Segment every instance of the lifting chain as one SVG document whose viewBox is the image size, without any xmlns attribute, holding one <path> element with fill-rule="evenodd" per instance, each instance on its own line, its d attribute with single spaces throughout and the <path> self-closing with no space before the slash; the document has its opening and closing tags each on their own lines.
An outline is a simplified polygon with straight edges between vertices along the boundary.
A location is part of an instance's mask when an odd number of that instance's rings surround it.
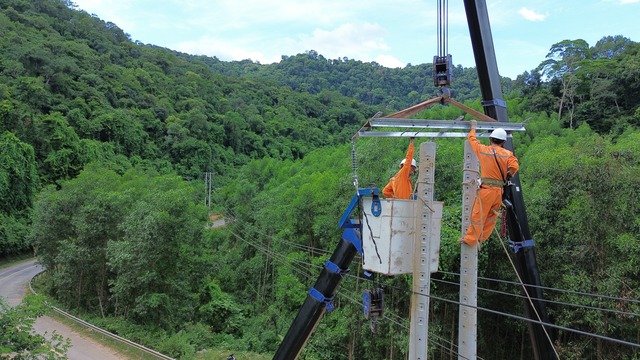
<svg viewBox="0 0 640 360">
<path fill-rule="evenodd" d="M 357 165 L 356 156 L 355 145 L 355 141 L 352 137 L 351 142 L 351 148 L 352 146 L 351 153 L 352 159 L 353 179 L 353 183 L 355 187 L 356 193 L 358 192 L 359 186 L 357 174 Z"/>
</svg>

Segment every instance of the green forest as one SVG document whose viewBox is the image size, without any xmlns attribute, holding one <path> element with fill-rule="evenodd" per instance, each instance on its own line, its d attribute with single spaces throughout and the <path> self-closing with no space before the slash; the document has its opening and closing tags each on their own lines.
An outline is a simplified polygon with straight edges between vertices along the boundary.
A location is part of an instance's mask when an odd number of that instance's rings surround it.
<svg viewBox="0 0 640 360">
<path fill-rule="evenodd" d="M 209 349 L 226 349 L 249 358 L 272 357 L 342 234 L 338 222 L 354 194 L 352 152 L 356 156 L 358 184 L 382 188 L 394 173 L 407 148 L 407 138 L 360 138 L 352 143 L 353 134 L 376 113 L 390 114 L 436 96 L 430 63 L 393 69 L 352 59 L 328 59 L 311 49 L 302 54 L 284 55 L 279 63 L 264 65 L 247 60 L 227 62 L 133 41 L 116 25 L 77 9 L 71 0 L 0 0 L 0 235 L 0 260 L 33 253 L 47 270 L 44 280 L 46 296 L 66 310 L 118 335 L 179 359 L 201 359 Z M 526 124 L 526 132 L 513 134 L 514 152 L 519 159 L 521 184 L 551 323 L 562 328 L 553 330 L 554 347 L 561 359 L 640 359 L 640 82 L 640 44 L 618 34 L 606 34 L 594 45 L 580 39 L 558 39 L 540 65 L 514 78 L 501 78 L 510 121 Z M 301 355 L 301 359 L 405 359 L 408 352 L 411 275 L 365 277 L 357 258 L 336 292 L 335 309 L 324 316 Z M 444 202 L 439 271 L 432 276 L 429 329 L 429 359 L 456 359 L 462 189 L 463 139 L 415 139 L 436 142 L 435 200 Z M 492 235 L 479 254 L 478 306 L 492 311 L 478 311 L 478 356 L 484 359 L 534 359 L 526 321 L 497 313 L 524 316 L 523 299 L 501 237 Z M 475 68 L 453 67 L 452 98 L 482 112 L 481 96 Z M 374 332 L 362 312 L 362 291 L 376 286 L 385 290 L 385 313 Z M 464 114 L 459 108 L 438 104 L 415 116 L 426 119 L 455 119 Z M 212 218 L 226 220 L 226 226 L 213 227 Z M 206 173 L 211 177 L 211 194 L 205 182 Z"/>
</svg>

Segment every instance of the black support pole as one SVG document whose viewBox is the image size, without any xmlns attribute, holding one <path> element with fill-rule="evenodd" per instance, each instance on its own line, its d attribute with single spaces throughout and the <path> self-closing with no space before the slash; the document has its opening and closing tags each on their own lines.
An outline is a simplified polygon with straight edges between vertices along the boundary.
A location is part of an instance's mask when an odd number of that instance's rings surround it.
<svg viewBox="0 0 640 360">
<path fill-rule="evenodd" d="M 273 360 L 295 360 L 303 349 L 316 326 L 318 324 L 325 312 L 327 304 L 316 296 L 308 294 L 299 312 L 274 356 Z M 358 251 L 352 242 L 359 241 L 359 237 L 354 229 L 346 229 L 341 240 L 330 259 L 330 263 L 337 265 L 338 268 L 346 271 Z M 330 300 L 334 295 L 334 293 L 341 280 L 343 275 L 335 269 L 330 269 L 325 266 L 315 284 L 313 288 L 325 298 Z"/>
<path fill-rule="evenodd" d="M 465 7 L 470 34 L 483 100 L 484 113 L 501 122 L 508 122 L 506 104 L 503 97 L 486 4 L 485 0 L 464 0 Z M 530 233 L 518 174 L 511 179 L 512 184 L 507 191 L 506 195 L 513 206 L 508 214 L 508 228 L 512 241 L 525 245 L 517 249 L 514 256 L 518 273 L 526 287 L 528 295 L 532 298 L 535 309 L 531 306 L 529 300 L 525 300 L 525 309 L 529 318 L 538 321 L 549 323 L 546 307 L 542 295 L 540 276 L 538 271 L 536 257 Z M 557 360 L 550 336 L 540 324 L 529 322 L 528 326 L 534 354 L 536 360 Z M 513 150 L 513 141 L 509 138 L 504 147 Z"/>
</svg>

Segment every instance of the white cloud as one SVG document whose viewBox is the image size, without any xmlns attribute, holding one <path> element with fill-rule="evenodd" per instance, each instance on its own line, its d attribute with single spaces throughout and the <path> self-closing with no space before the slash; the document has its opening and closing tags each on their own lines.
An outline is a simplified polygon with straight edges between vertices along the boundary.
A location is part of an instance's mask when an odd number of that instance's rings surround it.
<svg viewBox="0 0 640 360">
<path fill-rule="evenodd" d="M 366 61 L 371 61 L 378 54 L 390 51 L 390 47 L 385 40 L 386 30 L 382 27 L 376 24 L 365 23 L 361 24 L 346 23 L 329 30 L 315 28 L 311 33 L 299 33 L 296 39 L 287 38 L 287 44 L 279 44 L 290 49 L 295 53 L 294 49 L 314 50 L 326 57 L 332 59 L 345 57 L 358 59 Z"/>
<path fill-rule="evenodd" d="M 281 55 L 267 55 L 260 51 L 255 51 L 245 50 L 248 48 L 253 48 L 237 42 L 222 41 L 216 38 L 204 37 L 196 41 L 189 41 L 183 42 L 177 45 L 176 50 L 189 54 L 200 55 L 204 55 L 217 58 L 222 61 L 249 60 L 263 64 L 268 64 L 280 61 Z"/>
<path fill-rule="evenodd" d="M 406 64 L 406 63 L 401 62 L 400 60 L 395 57 L 391 55 L 384 55 L 380 54 L 382 55 L 378 55 L 374 61 L 379 64 L 385 67 L 390 68 L 404 68 Z"/>
<path fill-rule="evenodd" d="M 532 21 L 541 21 L 545 20 L 546 16 L 546 15 L 541 14 L 527 8 L 522 7 L 518 12 L 521 16 L 527 20 Z"/>
<path fill-rule="evenodd" d="M 330 30 L 315 29 L 311 37 L 302 40 L 311 44 L 315 44 L 322 48 L 332 48 L 338 51 L 351 52 L 387 50 L 388 46 L 384 41 L 385 30 L 377 24 L 372 24 L 366 23 L 359 25 L 349 23 L 341 25 L 334 29 Z"/>
<path fill-rule="evenodd" d="M 383 37 L 385 30 L 376 24 L 368 24 L 356 25 L 347 23 L 330 30 L 316 29 L 309 33 L 300 33 L 294 37 L 279 36 L 267 37 L 248 35 L 232 40 L 217 36 L 205 36 L 193 41 L 182 42 L 176 46 L 176 50 L 192 54 L 199 54 L 213 56 L 225 61 L 250 59 L 264 64 L 278 62 L 282 55 L 293 55 L 309 50 L 314 50 L 328 59 L 333 59 L 345 57 L 367 61 L 376 61 L 382 65 L 395 67 L 404 66 L 399 60 L 384 53 L 390 50 Z M 259 50 L 246 50 L 248 49 L 261 49 Z"/>
</svg>

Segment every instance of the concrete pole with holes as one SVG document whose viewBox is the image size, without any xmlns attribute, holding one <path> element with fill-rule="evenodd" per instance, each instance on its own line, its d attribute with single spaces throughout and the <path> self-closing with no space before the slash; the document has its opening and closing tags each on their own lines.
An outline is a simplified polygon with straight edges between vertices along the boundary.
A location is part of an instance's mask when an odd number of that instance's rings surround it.
<svg viewBox="0 0 640 360">
<path fill-rule="evenodd" d="M 420 159 L 417 183 L 417 200 L 415 206 L 415 225 L 413 263 L 413 289 L 411 303 L 411 314 L 409 356 L 409 360 L 427 360 L 430 283 L 430 273 L 437 271 L 438 263 L 440 235 L 440 222 L 442 214 L 442 203 L 434 202 L 434 182 L 436 145 L 432 142 L 423 142 L 419 149 Z"/>
<path fill-rule="evenodd" d="M 458 359 L 476 359 L 477 355 L 477 289 L 478 267 L 478 248 L 469 246 L 465 244 L 461 244 L 460 285 L 460 296 L 458 340 Z M 468 140 L 464 143 L 463 186 L 462 213 L 462 236 L 464 236 L 471 221 L 471 214 L 476 196 L 477 185 L 477 180 L 480 176 L 479 171 L 479 162 L 477 157 L 473 151 Z"/>
</svg>

